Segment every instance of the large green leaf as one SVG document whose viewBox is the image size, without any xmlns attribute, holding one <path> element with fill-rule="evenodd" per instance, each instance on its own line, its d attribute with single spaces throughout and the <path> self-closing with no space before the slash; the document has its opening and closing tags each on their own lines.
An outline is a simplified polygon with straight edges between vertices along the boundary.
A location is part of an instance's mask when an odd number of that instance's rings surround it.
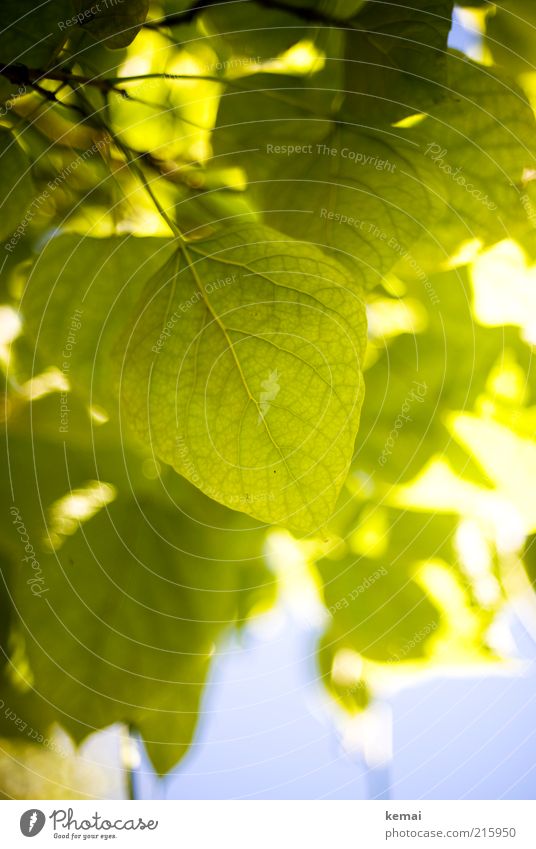
<svg viewBox="0 0 536 849">
<path fill-rule="evenodd" d="M 263 187 L 268 209 L 279 209 L 273 217 L 280 225 L 284 214 L 288 222 L 287 229 L 292 235 L 310 238 L 317 244 L 332 249 L 339 260 L 344 261 L 358 278 L 368 285 L 378 285 L 383 276 L 427 229 L 434 220 L 437 188 L 430 169 L 415 156 L 415 149 L 400 130 L 386 134 L 361 132 L 357 133 L 351 128 L 335 128 L 322 142 L 312 145 L 308 155 L 275 156 L 278 165 L 276 173 Z"/>
<path fill-rule="evenodd" d="M 363 391 L 361 371 L 365 330 L 364 307 L 360 297 L 353 294 L 341 269 L 311 246 L 293 242 L 266 228 L 245 227 L 188 247 L 188 262 L 179 254 L 150 283 L 116 355 L 121 364 L 120 389 L 122 410 L 143 436 L 148 434 L 157 454 L 210 496 L 231 507 L 248 512 L 266 522 L 287 524 L 302 533 L 312 532 L 328 519 L 347 471 L 358 424 Z"/>
<path fill-rule="evenodd" d="M 232 137 L 239 151 L 241 130 L 237 116 L 242 113 L 242 98 L 247 98 L 249 133 L 263 140 L 244 162 L 250 186 L 249 192 L 268 223 L 297 238 L 307 239 L 324 248 L 331 249 L 338 260 L 345 263 L 358 284 L 377 285 L 385 274 L 413 244 L 427 233 L 441 207 L 439 199 L 442 189 L 441 176 L 420 153 L 418 146 L 405 130 L 368 131 L 332 124 L 325 118 L 303 114 L 288 104 L 272 101 L 271 108 L 267 108 L 262 97 L 234 94 L 225 104 L 218 120 L 222 122 L 215 135 L 215 150 L 218 155 L 229 152 Z M 230 136 L 229 127 L 234 128 L 234 134 Z"/>
<path fill-rule="evenodd" d="M 53 242 L 43 253 L 21 304 L 43 355 L 66 371 L 74 385 L 88 386 L 94 374 L 97 400 L 114 405 L 110 390 L 110 363 L 119 388 L 122 417 L 145 439 L 149 438 L 155 453 L 215 500 L 271 523 L 284 523 L 303 533 L 314 531 L 328 519 L 350 464 L 363 392 L 361 369 L 365 338 L 364 304 L 341 268 L 312 246 L 294 242 L 264 228 L 247 226 L 211 240 L 189 244 L 186 256 L 169 240 L 77 240 L 70 237 Z M 96 273 L 81 298 L 75 283 L 91 264 Z M 140 297 L 141 280 L 148 280 Z M 72 329 L 76 309 L 81 311 Z"/>
<path fill-rule="evenodd" d="M 459 54 L 451 54 L 445 68 L 446 76 L 441 99 L 429 105 L 418 126 L 368 129 L 333 123 L 330 119 L 334 83 L 320 84 L 315 92 L 316 74 L 305 83 L 261 75 L 248 83 L 255 91 L 229 92 L 222 99 L 214 138 L 215 162 L 240 161 L 249 181 L 248 195 L 270 224 L 295 237 L 313 240 L 318 244 L 333 249 L 361 280 L 373 285 L 402 257 L 408 256 L 420 271 L 433 271 L 468 241 L 476 239 L 489 244 L 508 235 L 526 236 L 535 234 L 527 215 L 527 195 L 533 187 L 523 185 L 526 174 L 531 174 L 534 164 L 534 117 L 524 94 L 507 79 L 487 67 L 478 66 Z M 359 116 L 342 113 L 347 121 L 359 124 Z"/>
</svg>

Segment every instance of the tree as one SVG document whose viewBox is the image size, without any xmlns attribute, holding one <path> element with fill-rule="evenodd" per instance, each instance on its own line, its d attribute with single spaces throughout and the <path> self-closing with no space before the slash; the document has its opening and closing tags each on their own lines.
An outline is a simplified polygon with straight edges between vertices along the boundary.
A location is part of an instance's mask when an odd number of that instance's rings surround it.
<svg viewBox="0 0 536 849">
<path fill-rule="evenodd" d="M 365 711 L 388 675 L 433 664 L 505 662 L 491 629 L 506 600 L 535 576 L 521 565 L 523 548 L 536 527 L 532 482 L 536 466 L 533 297 L 535 128 L 526 61 L 517 82 L 491 60 L 481 63 L 447 47 L 454 3 L 444 0 L 324 2 L 320 0 L 248 0 L 223 4 L 181 2 L 52 0 L 39 6 L 21 1 L 4 3 L 0 51 L 2 214 L 2 358 L 5 406 L 0 552 L 2 564 L 2 735 L 44 744 L 56 722 L 76 740 L 118 721 L 140 732 L 157 772 L 168 771 L 189 749 L 215 646 L 274 601 L 275 579 L 263 555 L 266 538 L 279 529 L 301 553 L 330 615 L 319 649 L 319 675 L 343 711 Z M 512 19 L 501 9 L 490 44 L 511 49 L 496 28 Z M 486 21 L 484 2 L 473 15 Z"/>
</svg>

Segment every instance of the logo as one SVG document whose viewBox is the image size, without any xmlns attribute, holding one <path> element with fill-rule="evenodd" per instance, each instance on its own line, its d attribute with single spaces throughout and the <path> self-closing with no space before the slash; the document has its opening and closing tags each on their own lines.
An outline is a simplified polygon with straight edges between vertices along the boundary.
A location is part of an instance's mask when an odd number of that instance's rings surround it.
<svg viewBox="0 0 536 849">
<path fill-rule="evenodd" d="M 46 820 L 45 814 L 41 810 L 35 809 L 30 809 L 22 814 L 20 821 L 20 828 L 23 835 L 27 837 L 32 837 L 38 834 L 44 827 Z"/>
</svg>

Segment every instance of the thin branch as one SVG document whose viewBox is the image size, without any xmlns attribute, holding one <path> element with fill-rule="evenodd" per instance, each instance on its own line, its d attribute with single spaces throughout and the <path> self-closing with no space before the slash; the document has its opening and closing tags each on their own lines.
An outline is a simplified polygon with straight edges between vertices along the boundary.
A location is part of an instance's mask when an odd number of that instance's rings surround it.
<svg viewBox="0 0 536 849">
<path fill-rule="evenodd" d="M 48 79 L 61 81 L 72 86 L 74 91 L 86 85 L 99 89 L 103 93 L 117 93 L 126 100 L 134 101 L 127 90 L 119 87 L 117 83 L 121 82 L 126 83 L 154 79 L 185 81 L 201 81 L 210 82 L 233 88 L 240 92 L 251 92 L 250 88 L 236 80 L 232 80 L 219 76 L 200 74 L 175 74 L 164 72 L 98 79 L 91 78 L 80 75 L 62 71 L 44 71 L 23 66 L 8 66 L 0 69 L 0 74 L 8 77 L 12 82 L 23 83 L 33 86 L 38 83 Z M 328 120 L 330 115 L 321 113 L 302 102 L 286 96 L 278 90 L 266 89 L 259 89 L 257 93 L 286 104 L 303 112 Z M 21 69 L 19 76 L 14 73 L 14 68 Z M 58 101 L 60 105 L 72 108 L 69 104 L 64 104 Z"/>
</svg>

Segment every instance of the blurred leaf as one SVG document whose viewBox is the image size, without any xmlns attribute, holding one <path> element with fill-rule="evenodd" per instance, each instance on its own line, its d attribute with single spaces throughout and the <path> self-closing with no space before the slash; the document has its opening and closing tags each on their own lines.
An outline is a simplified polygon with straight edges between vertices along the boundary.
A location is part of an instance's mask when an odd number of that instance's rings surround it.
<svg viewBox="0 0 536 849">
<path fill-rule="evenodd" d="M 0 205 L 0 239 L 6 239 L 20 225 L 25 228 L 23 221 L 25 214 L 34 195 L 34 188 L 30 173 L 30 162 L 12 133 L 4 129 L 0 129 L 0 156 L 2 167 L 1 189 L 2 201 Z"/>
<path fill-rule="evenodd" d="M 410 114 L 426 110 L 445 95 L 447 42 L 451 24 L 453 0 L 415 0 L 410 4 L 396 0 L 380 3 L 368 2 L 352 21 L 353 27 L 346 32 L 346 72 L 344 89 L 346 93 L 342 114 L 346 120 L 367 126 L 387 124 L 401 119 Z"/>
<path fill-rule="evenodd" d="M 77 433 L 59 434 L 45 441 L 25 436 L 31 426 L 27 410 L 2 451 L 14 489 L 12 497 L 2 492 L 2 536 L 8 545 L 13 563 L 20 562 L 10 585 L 16 599 L 10 671 L 2 689 L 2 698 L 22 719 L 46 735 L 51 722 L 56 720 L 77 740 L 118 720 L 138 727 L 157 770 L 163 774 L 187 751 L 196 725 L 200 699 L 216 641 L 247 618 L 254 607 L 271 601 L 271 579 L 260 561 L 263 534 L 240 516 L 214 504 L 188 487 L 176 497 L 160 478 L 147 479 L 130 492 L 124 482 L 136 483 L 143 463 L 116 443 L 98 440 L 93 451 L 80 448 Z M 89 508 L 89 482 L 99 471 L 117 498 Z M 32 415 L 33 428 L 47 416 L 57 417 L 56 404 L 38 402 Z M 22 522 L 32 550 L 27 563 L 17 527 Z M 2 733 L 17 736 L 21 731 L 7 718 L 3 719 Z M 87 418 L 86 434 L 94 427 Z"/>
<path fill-rule="evenodd" d="M 376 352 L 376 358 L 366 372 L 367 387 L 360 428 L 361 439 L 354 466 L 369 474 L 394 483 L 417 474 L 434 452 L 457 456 L 457 460 L 473 478 L 477 471 L 467 455 L 460 456 L 445 427 L 448 414 L 460 410 L 473 411 L 480 398 L 487 396 L 489 372 L 504 356 L 505 348 L 514 352 L 524 374 L 530 367 L 530 351 L 520 340 L 517 330 L 503 327 L 484 328 L 475 319 L 472 308 L 472 291 L 464 269 L 429 277 L 425 275 L 407 286 L 412 297 L 419 299 L 426 316 L 423 327 L 391 337 L 383 335 L 381 324 L 376 327 L 376 338 L 372 339 Z"/>
<path fill-rule="evenodd" d="M 87 0 L 75 0 L 75 5 L 79 16 L 78 25 L 91 34 L 97 41 L 105 43 L 107 47 L 115 49 L 124 47 L 130 44 L 137 35 L 147 16 L 151 0 L 129 0 L 125 4 L 124 0 L 109 0 L 104 4 L 104 8 L 98 3 L 96 7 L 88 8 Z"/>
<path fill-rule="evenodd" d="M 490 421 L 482 420 L 468 414 L 458 414 L 451 418 L 451 428 L 457 439 L 468 449 L 484 469 L 499 491 L 516 508 L 520 521 L 518 532 L 522 535 L 536 532 L 536 500 L 533 495 L 536 472 L 536 442 L 532 439 L 522 438 L 503 425 Z"/>
<path fill-rule="evenodd" d="M 87 398 L 90 390 L 97 401 L 106 406 L 110 392 L 110 367 L 118 332 L 139 301 L 147 281 L 167 262 L 173 251 L 173 242 L 168 239 L 127 237 L 106 239 L 90 239 L 76 235 L 67 235 L 49 241 L 31 272 L 21 303 L 21 310 L 28 324 L 29 336 L 38 337 L 38 349 L 44 363 L 53 364 L 71 381 L 73 388 Z"/>
<path fill-rule="evenodd" d="M 9 629 L 11 624 L 11 601 L 8 588 L 10 584 L 11 574 L 11 570 L 9 558 L 3 551 L 0 551 L 0 669 L 3 668 L 6 659 Z"/>
<path fill-rule="evenodd" d="M 14 80 L 10 83 L 7 75 L 0 79 L 0 101 L 6 101 L 15 94 L 19 84 L 25 84 L 20 66 L 42 69 L 49 68 L 67 36 L 66 19 L 70 18 L 73 12 L 72 0 L 45 0 L 37 5 L 31 0 L 5 0 L 2 4 L 2 26 L 0 34 L 0 66 L 14 66 L 13 72 L 16 76 L 19 71 L 20 83 Z"/>
<path fill-rule="evenodd" d="M 528 575 L 530 581 L 536 592 L 536 534 L 528 535 L 524 550 L 523 559 Z"/>
<path fill-rule="evenodd" d="M 120 720 L 139 729 L 157 771 L 164 774 L 185 754 L 192 741 L 215 639 L 236 622 L 239 595 L 248 593 L 248 576 L 257 582 L 263 579 L 260 569 L 249 576 L 232 559 L 231 539 L 225 539 L 225 562 L 221 562 L 221 539 L 211 538 L 206 528 L 201 533 L 175 510 L 152 505 L 150 501 L 122 499 L 89 521 L 83 531 L 69 537 L 55 555 L 41 555 L 46 591 L 37 618 L 34 613 L 36 602 L 22 581 L 16 590 L 18 610 L 25 636 L 27 655 L 36 692 L 52 703 L 57 719 L 78 741 L 92 731 Z"/>
<path fill-rule="evenodd" d="M 370 286 L 378 284 L 383 276 L 398 260 L 432 225 L 439 206 L 438 199 L 442 183 L 436 171 L 421 155 L 406 131 L 398 130 L 387 133 L 363 132 L 333 125 L 320 138 L 318 121 L 299 118 L 295 112 L 287 122 L 279 125 L 275 142 L 263 142 L 250 154 L 247 174 L 255 202 L 263 210 L 266 221 L 298 238 L 308 239 L 332 252 L 360 281 Z M 271 117 L 268 121 L 260 100 L 255 111 L 249 113 L 259 139 L 269 138 Z M 240 100 L 237 94 L 236 110 L 240 108 Z M 294 131 L 299 122 L 299 137 Z M 325 120 L 319 127 L 327 128 Z"/>
<path fill-rule="evenodd" d="M 362 709 L 367 705 L 366 693 L 374 695 L 375 686 L 382 676 L 402 674 L 405 667 L 412 670 L 435 663 L 449 664 L 497 659 L 486 642 L 486 632 L 494 617 L 494 607 L 487 610 L 475 603 L 470 582 L 458 569 L 453 544 L 456 521 L 454 517 L 394 510 L 371 505 L 370 511 L 362 511 L 356 527 L 347 537 L 346 548 L 355 549 L 356 535 L 362 526 L 384 512 L 384 549 L 371 556 L 348 553 L 339 558 L 336 552 L 318 561 L 317 566 L 323 584 L 325 603 L 330 615 L 329 625 L 321 641 L 319 661 L 328 688 L 348 710 Z"/>
<path fill-rule="evenodd" d="M 258 178 L 265 179 L 274 174 L 281 164 L 279 158 L 266 156 L 266 142 L 276 145 L 292 145 L 292 149 L 299 145 L 322 141 L 332 128 L 331 109 L 339 97 L 337 91 L 342 81 L 338 51 L 340 41 L 335 33 L 332 38 L 332 48 L 335 58 L 321 70 L 305 77 L 279 73 L 257 73 L 229 87 L 222 96 L 219 106 L 216 125 L 212 140 L 215 162 L 237 164 L 245 169 L 255 192 L 255 183 Z"/>
<path fill-rule="evenodd" d="M 419 143 L 422 154 L 443 177 L 445 188 L 443 215 L 426 236 L 423 245 L 414 252 L 416 261 L 427 270 L 435 269 L 467 242 L 477 239 L 485 245 L 507 238 L 515 238 L 531 230 L 522 201 L 524 192 L 523 180 L 526 170 L 534 166 L 536 126 L 531 108 L 524 94 L 508 79 L 492 69 L 475 64 L 458 54 L 453 54 L 448 65 L 449 96 L 430 110 L 430 115 L 414 129 L 414 139 Z"/>
<path fill-rule="evenodd" d="M 245 70 L 250 66 L 278 56 L 301 38 L 304 33 L 304 24 L 292 13 L 276 9 L 264 10 L 255 4 L 243 3 L 209 6 L 202 16 L 201 25 L 210 38 L 210 44 L 218 53 L 220 57 L 219 66 L 216 70 L 235 71 L 241 67 Z"/>
<path fill-rule="evenodd" d="M 535 48 L 534 41 L 536 19 L 535 8 L 531 0 L 507 0 L 507 2 L 495 2 L 486 18 L 485 43 L 497 64 L 505 68 L 512 74 L 534 71 Z"/>
</svg>

